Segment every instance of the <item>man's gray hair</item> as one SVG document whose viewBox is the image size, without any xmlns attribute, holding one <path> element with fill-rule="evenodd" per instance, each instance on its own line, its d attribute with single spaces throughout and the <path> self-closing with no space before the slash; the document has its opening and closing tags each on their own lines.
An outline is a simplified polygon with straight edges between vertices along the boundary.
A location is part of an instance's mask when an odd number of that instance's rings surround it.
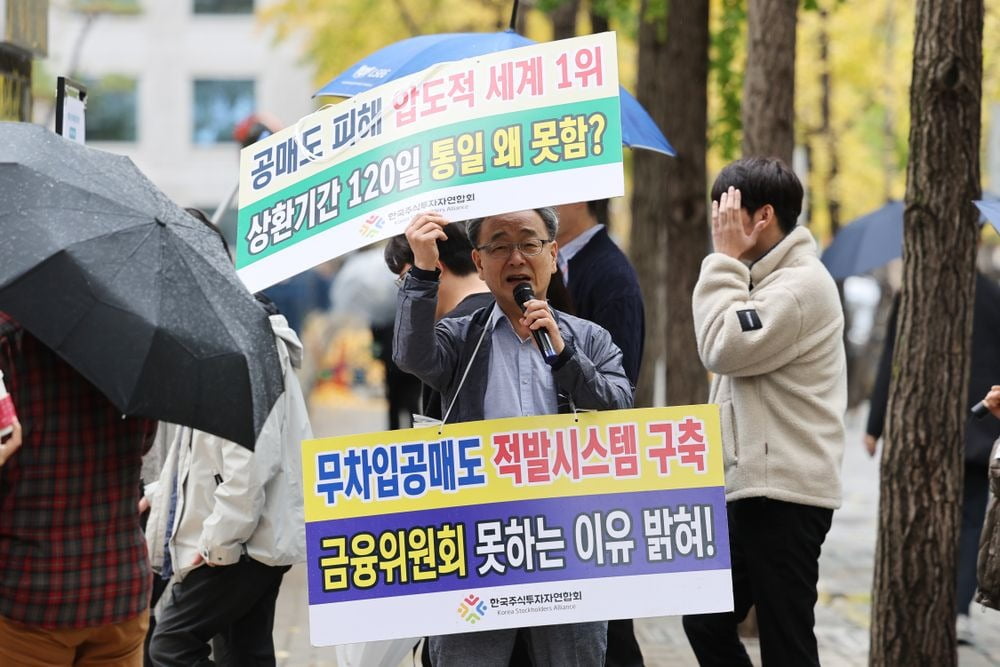
<svg viewBox="0 0 1000 667">
<path fill-rule="evenodd" d="M 533 209 L 543 221 L 550 240 L 555 240 L 558 230 L 558 217 L 555 208 L 551 207 L 542 207 Z M 466 224 L 467 232 L 474 248 L 479 248 L 479 235 L 483 222 L 487 218 L 479 218 L 468 221 Z M 486 216 L 489 217 L 497 217 L 495 216 Z"/>
</svg>

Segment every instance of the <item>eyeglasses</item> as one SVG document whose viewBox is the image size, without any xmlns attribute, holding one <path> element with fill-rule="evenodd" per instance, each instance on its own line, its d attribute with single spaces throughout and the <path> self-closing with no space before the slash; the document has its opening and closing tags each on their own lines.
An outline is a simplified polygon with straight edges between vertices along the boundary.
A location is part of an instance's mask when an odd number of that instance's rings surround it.
<svg viewBox="0 0 1000 667">
<path fill-rule="evenodd" d="M 477 247 L 476 249 L 491 258 L 495 259 L 508 258 L 512 255 L 515 248 L 525 257 L 532 257 L 540 254 L 547 243 L 552 243 L 551 239 L 533 239 L 517 243 L 493 243 Z"/>
</svg>

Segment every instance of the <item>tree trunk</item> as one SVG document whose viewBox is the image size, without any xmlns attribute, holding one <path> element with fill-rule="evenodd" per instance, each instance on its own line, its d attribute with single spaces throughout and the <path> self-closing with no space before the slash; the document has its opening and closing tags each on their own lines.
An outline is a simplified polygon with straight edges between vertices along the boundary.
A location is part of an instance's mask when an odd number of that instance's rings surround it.
<svg viewBox="0 0 1000 667">
<path fill-rule="evenodd" d="M 553 39 L 557 40 L 570 38 L 576 36 L 576 23 L 580 2 L 580 0 L 563 0 L 558 6 L 550 12 L 550 16 L 553 26 Z"/>
<path fill-rule="evenodd" d="M 591 23 L 591 33 L 596 34 L 610 30 L 609 20 L 606 14 L 596 10 L 592 1 L 589 12 Z"/>
<path fill-rule="evenodd" d="M 634 152 L 633 171 L 632 217 L 629 246 L 631 259 L 637 271 L 645 305 L 646 327 L 643 360 L 636 389 L 635 407 L 653 406 L 657 376 L 661 361 L 665 361 L 666 303 L 666 230 L 661 217 L 664 204 L 664 176 L 666 165 L 671 158 L 650 151 L 638 150 Z M 638 45 L 638 60 L 636 97 L 662 129 L 663 107 L 667 102 L 663 88 L 658 51 L 664 48 L 658 34 L 661 24 L 646 21 L 648 1 L 640 2 L 640 23 Z"/>
<path fill-rule="evenodd" d="M 664 81 L 665 99 L 671 101 L 660 122 L 678 154 L 666 162 L 664 173 L 664 206 L 662 212 L 666 226 L 666 338 L 667 404 L 674 405 L 705 403 L 708 399 L 707 374 L 697 354 L 691 300 L 702 259 L 709 248 L 706 165 L 707 141 L 707 95 L 709 40 L 709 0 L 687 0 L 671 3 L 667 21 L 667 39 L 659 68 Z"/>
<path fill-rule="evenodd" d="M 678 152 L 674 159 L 643 150 L 635 151 L 633 210 L 631 247 L 647 306 L 647 340 L 637 405 L 651 405 L 657 359 L 666 358 L 668 404 L 704 403 L 708 396 L 707 375 L 697 355 L 690 298 L 708 245 L 706 190 L 708 39 L 708 0 L 687 0 L 671 3 L 667 17 L 649 17 L 643 1 L 639 41 L 638 97 Z"/>
<path fill-rule="evenodd" d="M 745 156 L 759 155 L 780 158 L 791 166 L 794 143 L 794 91 L 797 0 L 750 0 L 748 11 L 748 44 L 742 112 L 743 137 L 742 148 Z"/>
<path fill-rule="evenodd" d="M 824 140 L 828 163 L 825 186 L 825 191 L 831 236 L 836 236 L 840 227 L 840 202 L 838 188 L 839 164 L 837 135 L 832 123 L 831 104 L 833 83 L 831 72 L 829 26 L 829 12 L 823 7 L 819 12 L 821 20 L 821 27 L 818 41 L 821 72 L 820 78 L 821 88 L 821 130 Z"/>
<path fill-rule="evenodd" d="M 910 105 L 911 121 L 904 235 L 904 277 L 888 409 L 888 430 L 881 468 L 881 499 L 873 594 L 870 665 L 956 665 L 955 600 L 955 566 L 962 482 L 963 428 L 965 423 L 978 216 L 971 200 L 979 198 L 980 116 L 982 68 L 983 0 L 918 0 Z"/>
</svg>

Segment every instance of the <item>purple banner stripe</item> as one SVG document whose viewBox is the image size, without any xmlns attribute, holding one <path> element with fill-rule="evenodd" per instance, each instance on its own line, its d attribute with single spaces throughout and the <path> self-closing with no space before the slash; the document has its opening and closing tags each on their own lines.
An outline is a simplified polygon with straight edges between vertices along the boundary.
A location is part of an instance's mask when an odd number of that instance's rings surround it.
<svg viewBox="0 0 1000 667">
<path fill-rule="evenodd" d="M 318 604 L 475 588 L 620 576 L 727 569 L 730 563 L 724 486 L 690 489 L 654 491 L 516 501 L 315 522 L 306 525 L 309 603 Z M 368 588 L 356 588 L 352 580 L 353 568 L 347 567 L 348 590 L 323 591 L 324 572 L 319 561 L 336 553 L 321 548 L 321 540 L 328 537 L 351 536 L 364 532 L 374 534 L 377 554 L 378 536 L 384 532 L 419 527 L 440 526 L 446 523 L 464 525 L 466 573 L 462 578 L 455 574 L 443 574 L 437 580 L 385 583 L 384 573 L 375 566 L 379 582 Z M 563 558 L 562 568 L 529 570 L 507 566 L 503 574 L 491 570 L 482 575 L 476 571 L 486 558 L 476 555 L 477 522 L 499 521 L 506 526 L 513 517 L 520 524 L 527 518 L 533 535 L 538 516 L 544 517 L 545 530 L 560 528 L 566 548 L 548 553 Z M 702 525 L 704 540 L 701 558 L 694 547 L 684 556 L 690 543 L 690 529 L 680 528 L 680 522 L 670 526 L 669 536 L 653 546 L 660 559 L 651 559 L 644 530 L 644 510 L 670 509 L 665 521 L 661 510 L 656 523 L 670 525 L 671 519 L 682 504 L 693 518 L 697 515 L 704 519 L 706 510 L 693 511 L 692 507 L 710 508 L 711 526 Z M 575 539 L 579 516 L 600 513 L 600 524 L 607 530 L 609 516 L 613 517 L 610 527 L 619 537 L 606 539 L 633 540 L 629 563 L 612 563 L 611 552 L 594 548 L 593 519 L 580 522 L 581 540 Z M 631 524 L 625 535 L 622 512 L 627 514 Z M 672 558 L 664 558 L 663 542 L 668 542 Z M 501 565 L 506 565 L 507 555 L 502 551 L 496 556 Z M 591 556 L 588 561 L 578 557 L 578 549 Z M 594 554 L 603 551 L 604 562 L 600 564 Z"/>
</svg>

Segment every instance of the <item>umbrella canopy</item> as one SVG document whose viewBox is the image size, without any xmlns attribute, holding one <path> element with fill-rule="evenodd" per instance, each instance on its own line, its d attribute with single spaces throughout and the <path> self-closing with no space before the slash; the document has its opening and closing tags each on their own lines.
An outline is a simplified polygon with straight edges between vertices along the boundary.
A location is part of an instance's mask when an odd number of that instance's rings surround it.
<svg viewBox="0 0 1000 667">
<path fill-rule="evenodd" d="M 356 63 L 328 83 L 315 94 L 348 97 L 439 64 L 534 44 L 537 43 L 510 30 L 494 33 L 447 33 L 417 36 L 386 46 Z M 676 153 L 656 124 L 639 102 L 623 88 L 620 88 L 623 144 L 630 147 L 648 149 L 672 156 Z"/>
<path fill-rule="evenodd" d="M 1000 201 L 996 200 L 976 200 L 974 203 L 980 211 L 984 219 L 990 223 L 999 234 L 1000 232 Z"/>
<path fill-rule="evenodd" d="M 891 201 L 882 207 L 851 222 L 842 228 L 833 241 L 822 254 L 821 260 L 835 279 L 840 280 L 853 275 L 864 274 L 902 255 L 904 203 L 900 201 Z"/>
<path fill-rule="evenodd" d="M 890 201 L 886 205 L 849 223 L 843 227 L 822 255 L 821 260 L 835 279 L 840 280 L 850 276 L 863 274 L 902 256 L 905 203 L 899 201 Z M 1000 203 L 987 195 L 987 200 L 974 202 L 982 214 L 980 222 L 989 221 L 1000 234 Z"/>
<path fill-rule="evenodd" d="M 36 125 L 0 122 L 0 293 L 0 306 L 102 391 L 124 414 L 147 417 L 191 426 L 251 447 L 284 384 L 268 316 L 238 278 L 216 232 L 183 211 L 158 190 L 128 158 L 80 146 Z"/>
</svg>

